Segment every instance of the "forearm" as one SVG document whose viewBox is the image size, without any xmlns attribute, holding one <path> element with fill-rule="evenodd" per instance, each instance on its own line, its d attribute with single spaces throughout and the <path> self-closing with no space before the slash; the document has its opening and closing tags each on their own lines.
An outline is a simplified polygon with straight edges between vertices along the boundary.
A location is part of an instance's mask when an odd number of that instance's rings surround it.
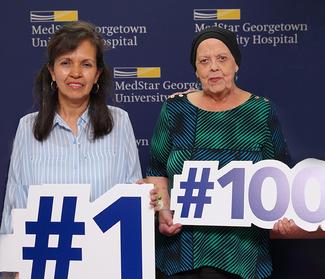
<svg viewBox="0 0 325 279">
<path fill-rule="evenodd" d="M 155 209 L 158 215 L 159 227 L 159 232 L 167 236 L 172 236 L 180 232 L 182 228 L 181 224 L 173 224 L 173 216 L 170 210 L 170 200 L 168 188 L 168 177 L 146 177 L 146 183 L 154 183 L 155 187 L 151 194 L 151 204 Z"/>
</svg>

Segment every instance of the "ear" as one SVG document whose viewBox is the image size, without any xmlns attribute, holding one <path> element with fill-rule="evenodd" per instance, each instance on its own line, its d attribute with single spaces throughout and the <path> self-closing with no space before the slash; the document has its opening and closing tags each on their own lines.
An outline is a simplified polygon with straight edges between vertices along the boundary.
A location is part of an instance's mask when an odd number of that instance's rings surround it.
<svg viewBox="0 0 325 279">
<path fill-rule="evenodd" d="M 48 64 L 47 63 L 47 68 L 51 75 L 53 81 L 56 81 L 54 72 L 52 67 Z"/>
<path fill-rule="evenodd" d="M 94 84 L 96 84 L 99 78 L 103 71 L 102 69 L 98 69 L 96 74 Z"/>
<path fill-rule="evenodd" d="M 237 73 L 239 69 L 238 65 L 236 65 L 236 69 L 235 72 Z"/>
</svg>

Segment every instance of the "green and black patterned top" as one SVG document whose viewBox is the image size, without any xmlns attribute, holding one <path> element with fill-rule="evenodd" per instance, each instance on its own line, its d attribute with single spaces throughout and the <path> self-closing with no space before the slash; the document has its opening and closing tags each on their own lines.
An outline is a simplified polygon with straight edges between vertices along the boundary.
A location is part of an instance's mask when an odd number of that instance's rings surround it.
<svg viewBox="0 0 325 279">
<path fill-rule="evenodd" d="M 255 162 L 265 159 L 276 159 L 288 164 L 289 160 L 287 149 L 273 105 L 267 99 L 252 95 L 247 101 L 235 108 L 220 112 L 205 111 L 193 105 L 184 94 L 168 99 L 163 105 L 154 133 L 151 144 L 150 159 L 147 175 L 169 177 L 169 191 L 173 184 L 173 175 L 181 174 L 184 161 L 189 160 L 218 160 L 220 168 L 233 160 L 247 160 Z M 221 227 L 199 226 L 183 226 L 182 231 L 177 235 L 170 237 L 165 236 L 157 232 L 156 237 L 156 265 L 165 275 L 170 275 L 180 272 L 192 270 L 204 266 L 215 267 L 248 279 L 268 277 L 273 269 L 269 252 L 269 242 L 268 231 L 254 226 L 250 227 Z"/>
</svg>

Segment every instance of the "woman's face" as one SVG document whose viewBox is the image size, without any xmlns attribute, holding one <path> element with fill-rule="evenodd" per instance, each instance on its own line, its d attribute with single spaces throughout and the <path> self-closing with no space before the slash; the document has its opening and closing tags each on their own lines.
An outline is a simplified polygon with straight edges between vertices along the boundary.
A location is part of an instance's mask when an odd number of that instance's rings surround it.
<svg viewBox="0 0 325 279">
<path fill-rule="evenodd" d="M 238 67 L 230 51 L 226 45 L 222 41 L 212 38 L 210 38 L 205 40 L 200 43 L 197 49 L 196 58 L 196 74 L 200 81 L 202 85 L 202 90 L 207 93 L 214 94 L 218 94 L 224 92 L 231 89 L 234 85 L 234 77 Z"/>
<path fill-rule="evenodd" d="M 81 42 L 79 46 L 74 50 L 57 57 L 54 62 L 53 68 L 49 67 L 52 78 L 52 80 L 56 82 L 58 88 L 59 104 L 68 103 L 72 103 L 79 104 L 88 103 L 90 91 L 97 82 L 100 72 L 97 67 L 96 60 L 96 49 L 94 45 L 87 40 Z"/>
</svg>

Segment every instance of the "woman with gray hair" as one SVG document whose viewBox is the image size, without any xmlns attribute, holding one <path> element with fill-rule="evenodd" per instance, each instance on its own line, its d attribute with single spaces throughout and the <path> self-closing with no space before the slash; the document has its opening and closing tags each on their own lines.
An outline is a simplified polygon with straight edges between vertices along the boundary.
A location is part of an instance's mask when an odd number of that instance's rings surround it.
<svg viewBox="0 0 325 279">
<path fill-rule="evenodd" d="M 156 263 L 158 270 L 158 278 L 188 279 L 209 278 L 266 278 L 271 274 L 272 266 L 269 250 L 269 231 L 254 226 L 248 227 L 183 226 L 173 223 L 169 195 L 173 182 L 174 175 L 182 173 L 184 161 L 218 160 L 220 168 L 234 160 L 247 160 L 255 162 L 267 159 L 273 159 L 289 163 L 289 157 L 287 149 L 273 105 L 268 99 L 260 97 L 238 87 L 235 81 L 241 62 L 241 55 L 234 32 L 217 27 L 210 27 L 198 33 L 193 40 L 191 49 L 190 60 L 198 79 L 202 85 L 202 89 L 173 96 L 164 103 L 152 138 L 149 167 L 147 171 L 147 181 L 156 184 L 156 189 L 152 194 L 152 203 L 158 212 L 158 229 L 156 241 Z"/>
</svg>

